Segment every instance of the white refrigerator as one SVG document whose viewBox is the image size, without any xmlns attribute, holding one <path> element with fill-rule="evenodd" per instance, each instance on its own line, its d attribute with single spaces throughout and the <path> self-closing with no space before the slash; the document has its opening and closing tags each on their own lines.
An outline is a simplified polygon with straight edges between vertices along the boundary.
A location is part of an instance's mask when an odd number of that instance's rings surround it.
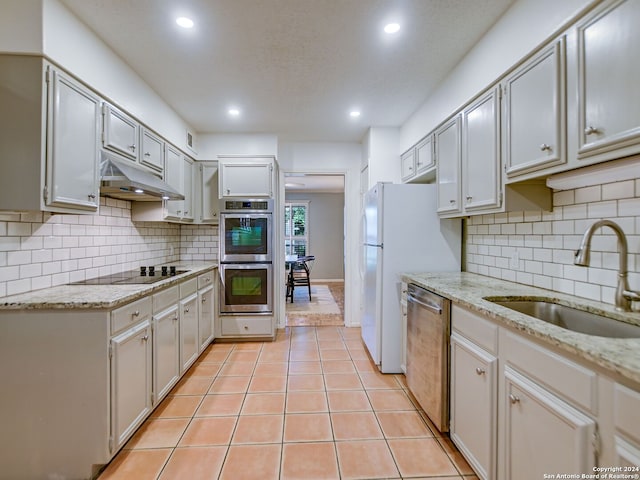
<svg viewBox="0 0 640 480">
<path fill-rule="evenodd" d="M 382 373 L 402 373 L 403 357 L 403 328 L 401 314 L 401 273 L 413 272 L 461 271 L 461 219 L 440 219 L 437 214 L 436 184 L 400 184 L 378 183 L 366 194 L 363 224 L 363 276 L 364 292 L 363 316 L 361 320 L 361 336 L 373 360 Z"/>
</svg>

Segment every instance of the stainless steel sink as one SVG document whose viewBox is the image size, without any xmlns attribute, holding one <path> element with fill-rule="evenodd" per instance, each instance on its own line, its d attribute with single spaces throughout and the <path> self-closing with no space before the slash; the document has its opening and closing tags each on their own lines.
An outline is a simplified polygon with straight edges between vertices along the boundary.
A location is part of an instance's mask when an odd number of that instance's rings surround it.
<svg viewBox="0 0 640 480">
<path fill-rule="evenodd" d="M 485 298 L 494 303 L 572 331 L 595 336 L 618 338 L 640 338 L 640 326 L 630 324 L 603 316 L 544 300 L 493 300 Z"/>
</svg>

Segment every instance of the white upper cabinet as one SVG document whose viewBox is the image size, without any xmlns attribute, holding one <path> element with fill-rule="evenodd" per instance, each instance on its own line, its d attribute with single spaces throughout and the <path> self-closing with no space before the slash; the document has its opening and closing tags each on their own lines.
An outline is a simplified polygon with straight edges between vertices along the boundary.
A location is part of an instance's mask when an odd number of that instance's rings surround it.
<svg viewBox="0 0 640 480">
<path fill-rule="evenodd" d="M 194 188 L 193 161 L 184 155 L 182 159 L 183 177 L 183 193 L 185 197 L 183 204 L 182 221 L 193 221 L 194 217 Z"/>
<path fill-rule="evenodd" d="M 199 162 L 200 182 L 198 193 L 200 194 L 200 222 L 207 223 L 218 223 L 219 219 L 218 214 L 219 209 L 218 204 L 218 162 Z"/>
<path fill-rule="evenodd" d="M 567 161 L 566 156 L 565 67 L 565 42 L 564 37 L 543 49 L 518 68 L 503 81 L 503 152 L 507 177 L 516 177 L 521 174 L 561 164 Z"/>
<path fill-rule="evenodd" d="M 48 92 L 47 148 L 46 155 L 47 187 L 46 204 L 50 206 L 73 207 L 95 211 L 99 206 L 98 177 L 98 150 L 100 103 L 99 98 L 78 83 L 59 71 L 49 67 L 48 72 L 49 87 Z"/>
<path fill-rule="evenodd" d="M 404 181 L 410 180 L 416 173 L 415 163 L 415 148 L 411 148 L 411 149 L 401 155 L 401 180 Z"/>
<path fill-rule="evenodd" d="M 103 136 L 103 146 L 124 156 L 132 160 L 137 161 L 139 149 L 139 124 L 130 116 L 115 107 L 105 103 L 103 106 L 104 127 Z"/>
<path fill-rule="evenodd" d="M 579 131 L 578 158 L 583 159 L 594 157 L 602 161 L 640 153 L 640 96 L 638 92 L 638 82 L 640 71 L 640 0 L 616 1 L 606 2 L 592 14 L 578 24 L 578 81 L 579 85 L 578 126 Z"/>
<path fill-rule="evenodd" d="M 460 176 L 461 156 L 461 126 L 460 115 L 456 115 L 451 119 L 435 131 L 435 153 L 437 165 L 438 214 L 454 214 L 461 212 L 461 204 L 460 200 L 461 192 Z"/>
<path fill-rule="evenodd" d="M 499 135 L 500 130 L 499 99 L 497 89 L 494 88 L 464 109 L 462 115 L 462 159 L 463 211 L 481 210 L 486 211 L 499 209 L 501 202 L 500 150 Z"/>
<path fill-rule="evenodd" d="M 219 198 L 232 197 L 273 197 L 274 193 L 274 160 L 271 158 L 220 158 L 219 163 Z"/>
<path fill-rule="evenodd" d="M 180 193 L 184 194 L 184 172 L 182 156 L 180 152 L 171 147 L 167 146 L 166 150 L 165 165 L 165 181 L 172 187 Z M 171 219 L 180 219 L 184 208 L 184 200 L 165 200 L 165 216 Z"/>
<path fill-rule="evenodd" d="M 416 145 L 415 152 L 415 161 L 416 175 L 421 176 L 434 168 L 435 168 L 435 161 L 433 149 L 434 148 L 433 139 L 433 135 L 431 133 Z"/>
<path fill-rule="evenodd" d="M 165 145 L 162 139 L 144 127 L 141 127 L 141 141 L 142 149 L 140 153 L 140 163 L 158 172 L 162 172 L 164 165 L 164 151 Z"/>
</svg>

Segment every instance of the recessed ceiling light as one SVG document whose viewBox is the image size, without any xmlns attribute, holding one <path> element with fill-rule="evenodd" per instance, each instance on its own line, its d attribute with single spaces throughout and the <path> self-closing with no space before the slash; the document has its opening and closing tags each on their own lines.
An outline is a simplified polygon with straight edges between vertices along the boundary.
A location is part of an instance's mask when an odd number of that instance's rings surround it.
<svg viewBox="0 0 640 480">
<path fill-rule="evenodd" d="M 240 110 L 236 108 L 231 108 L 228 110 L 228 114 L 232 116 L 239 116 L 240 114 Z"/>
<path fill-rule="evenodd" d="M 389 23 L 384 27 L 384 31 L 389 34 L 393 34 L 398 32 L 400 29 L 400 25 L 397 23 Z"/>
<path fill-rule="evenodd" d="M 349 114 L 352 118 L 356 118 L 360 116 L 361 114 L 361 112 L 359 111 L 353 110 L 355 111 L 351 111 Z"/>
<path fill-rule="evenodd" d="M 194 26 L 194 22 L 190 18 L 184 17 L 179 17 L 176 19 L 176 23 L 181 27 L 186 28 L 191 28 Z"/>
</svg>

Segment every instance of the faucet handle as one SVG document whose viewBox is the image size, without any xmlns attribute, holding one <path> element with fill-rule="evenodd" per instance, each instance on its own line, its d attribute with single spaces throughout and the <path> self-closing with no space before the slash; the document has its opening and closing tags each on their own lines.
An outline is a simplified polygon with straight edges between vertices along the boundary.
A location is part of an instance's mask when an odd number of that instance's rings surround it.
<svg viewBox="0 0 640 480">
<path fill-rule="evenodd" d="M 631 301 L 636 301 L 634 302 L 640 301 L 640 292 L 631 290 L 624 290 L 622 294 L 624 298 Z"/>
</svg>

